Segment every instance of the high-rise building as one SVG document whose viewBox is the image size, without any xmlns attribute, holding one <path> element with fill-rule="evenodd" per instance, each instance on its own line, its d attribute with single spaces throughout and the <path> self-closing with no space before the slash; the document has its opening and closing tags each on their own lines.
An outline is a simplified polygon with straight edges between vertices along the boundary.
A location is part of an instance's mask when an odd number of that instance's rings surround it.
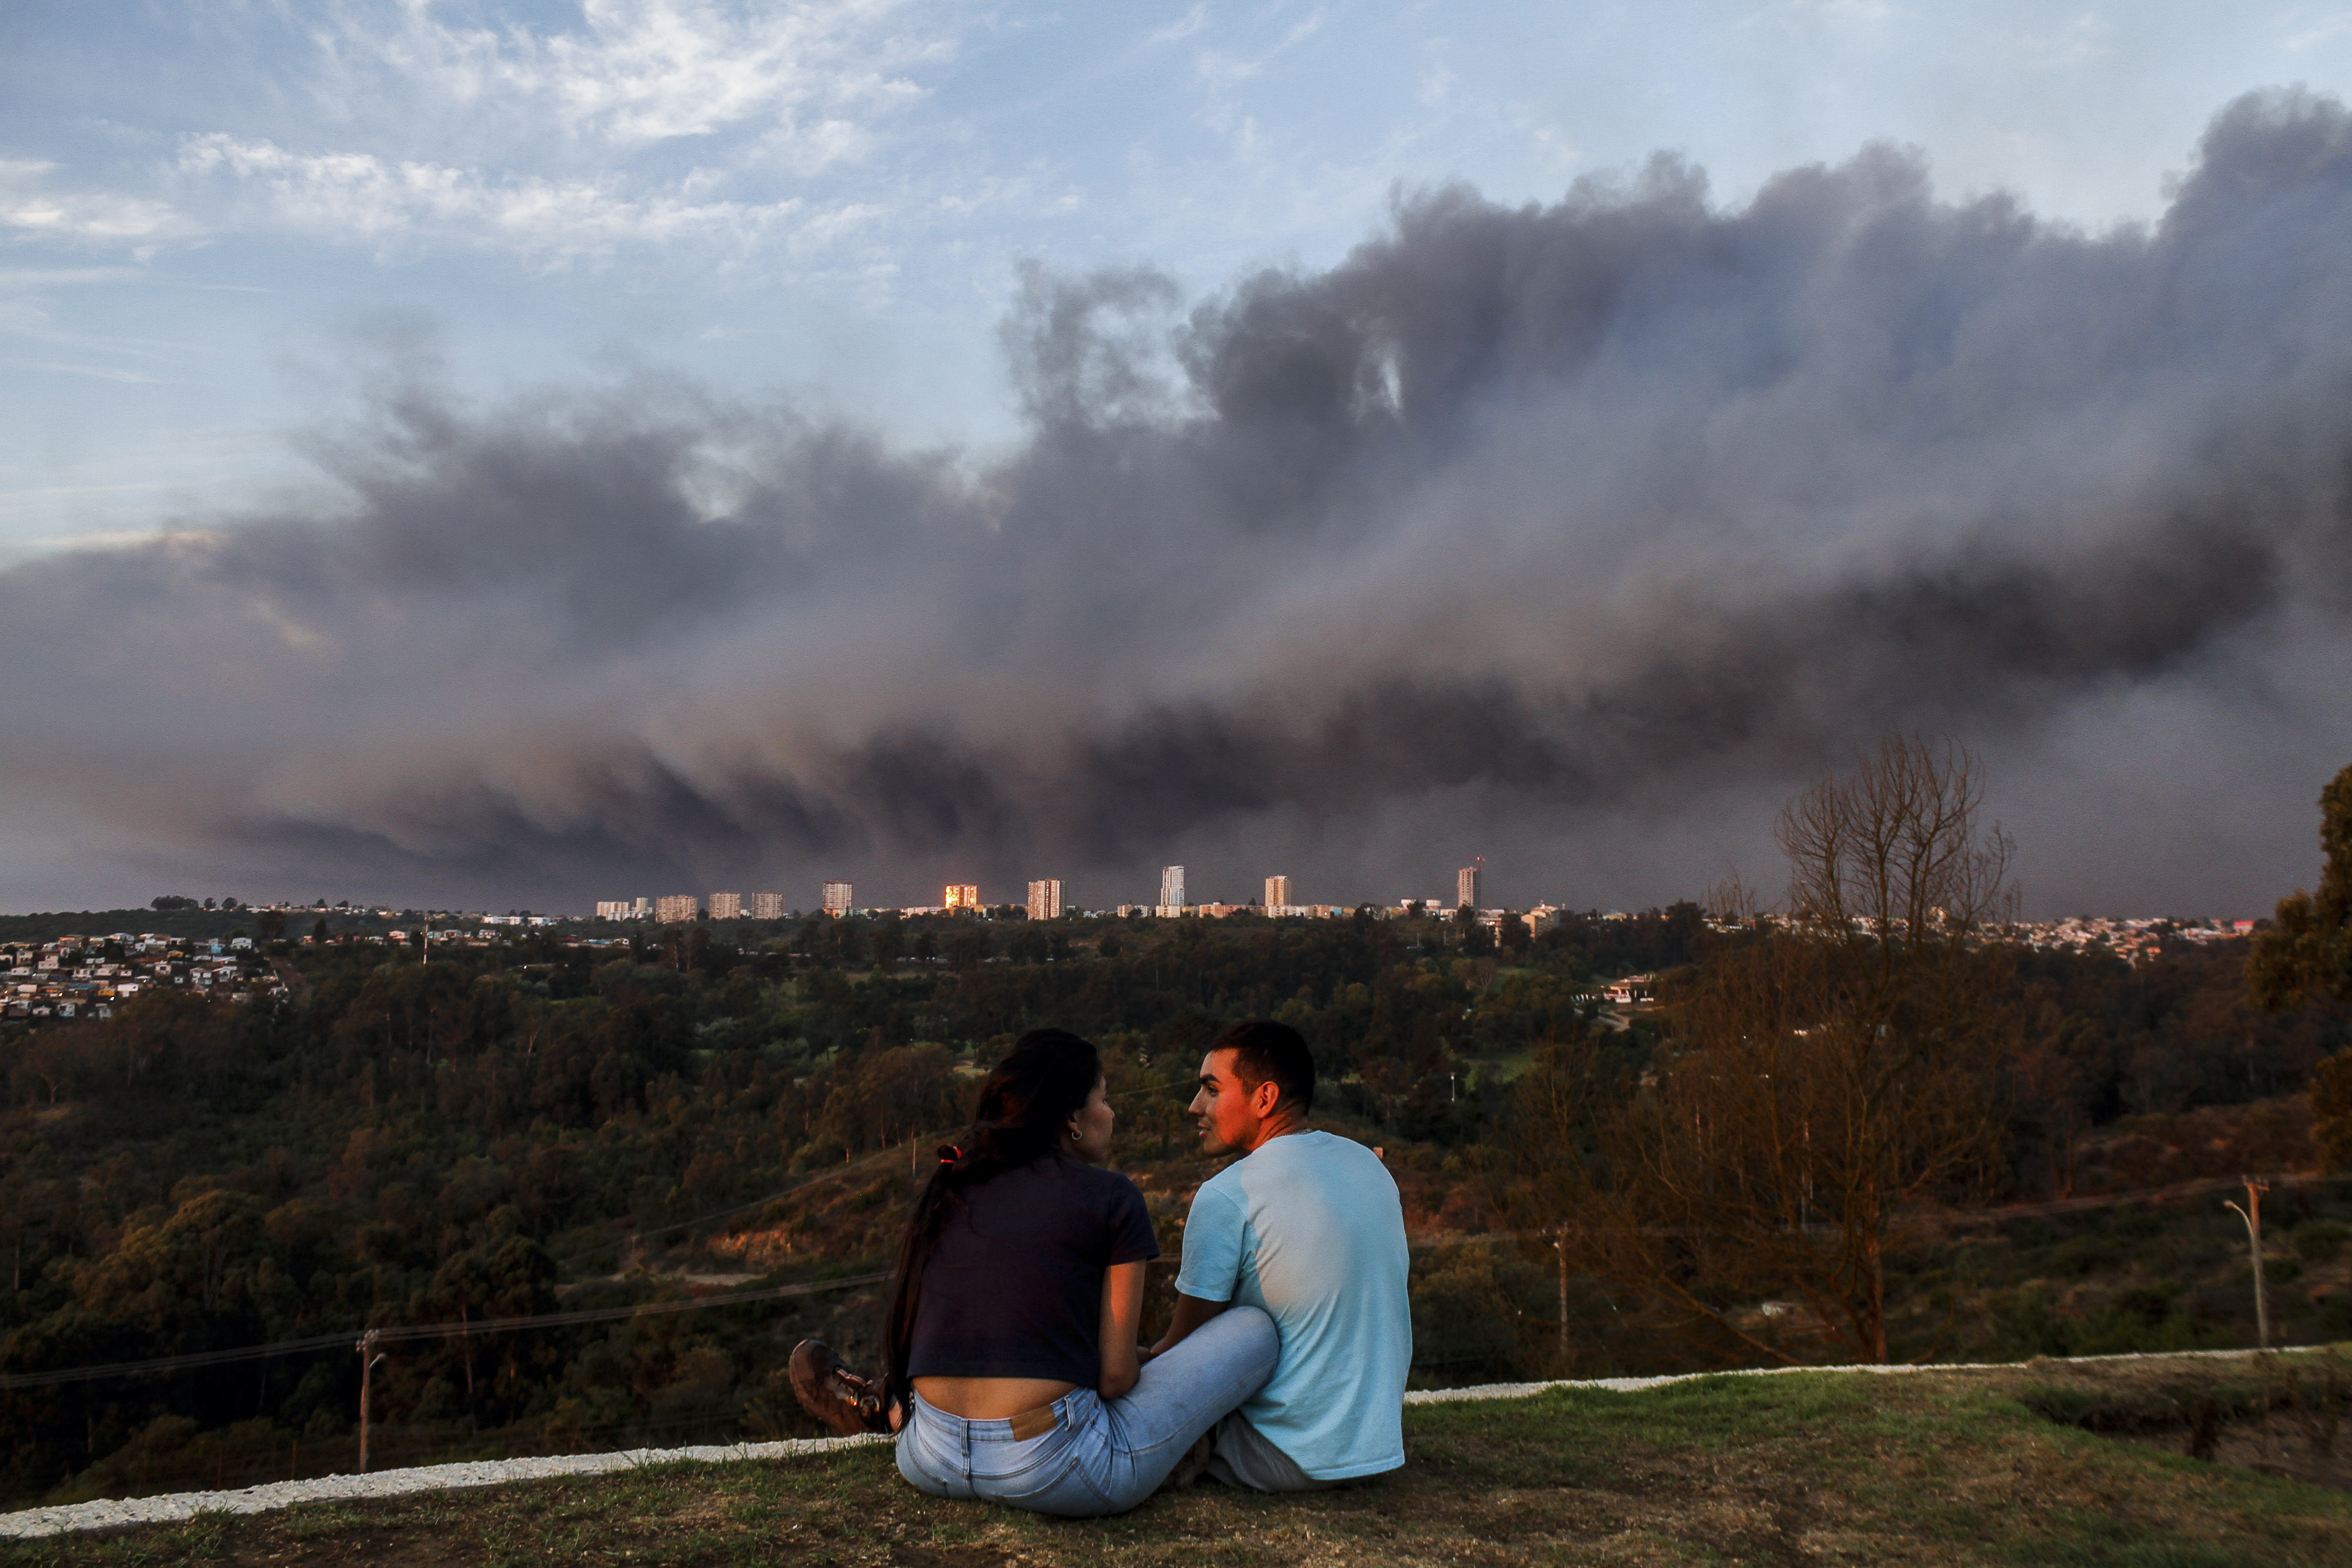
<svg viewBox="0 0 2352 1568">
<path fill-rule="evenodd" d="M 1181 865 L 1163 867 L 1160 878 L 1160 905 L 1166 907 L 1180 907 L 1186 903 L 1185 868 Z"/>
<path fill-rule="evenodd" d="M 1286 874 L 1265 878 L 1264 904 L 1268 915 L 1291 907 L 1290 880 Z"/>
<path fill-rule="evenodd" d="M 619 921 L 635 917 L 636 912 L 629 900 L 600 901 L 595 905 L 597 918 Z"/>
<path fill-rule="evenodd" d="M 1027 914 L 1031 920 L 1046 920 L 1059 918 L 1061 912 L 1061 884 L 1058 879 L 1031 880 L 1028 885 Z"/>
<path fill-rule="evenodd" d="M 947 912 L 953 913 L 960 910 L 977 911 L 979 907 L 979 891 L 976 884 L 947 884 L 944 893 L 944 906 Z"/>
<path fill-rule="evenodd" d="M 662 896 L 655 900 L 655 918 L 661 923 L 685 923 L 694 921 L 700 910 L 700 900 L 696 894 Z"/>
<path fill-rule="evenodd" d="M 751 914 L 752 918 L 762 920 L 779 920 L 785 916 L 784 896 L 779 893 L 768 892 L 752 894 Z"/>
<path fill-rule="evenodd" d="M 635 919 L 647 919 L 652 917 L 654 911 L 654 904 L 652 899 L 646 897 L 639 897 L 635 900 L 630 917 Z"/>
<path fill-rule="evenodd" d="M 743 914 L 741 895 L 733 893 L 715 892 L 709 897 L 709 916 L 713 921 L 740 919 Z"/>
<path fill-rule="evenodd" d="M 1457 907 L 1481 907 L 1483 893 L 1483 857 L 1479 857 L 1472 865 L 1461 868 L 1457 873 Z"/>
<path fill-rule="evenodd" d="M 839 916 L 846 915 L 852 907 L 852 883 L 846 881 L 828 881 L 823 883 L 822 897 L 822 910 L 829 915 Z"/>
</svg>

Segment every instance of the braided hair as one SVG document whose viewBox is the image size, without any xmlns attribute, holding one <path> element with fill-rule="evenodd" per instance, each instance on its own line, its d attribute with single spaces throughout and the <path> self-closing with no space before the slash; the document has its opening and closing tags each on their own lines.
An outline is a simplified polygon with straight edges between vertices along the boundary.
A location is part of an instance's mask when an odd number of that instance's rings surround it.
<svg viewBox="0 0 2352 1568">
<path fill-rule="evenodd" d="M 1006 1171 L 1031 1164 L 1058 1147 L 1071 1117 L 1086 1105 L 1104 1073 L 1096 1046 L 1065 1030 L 1047 1029 L 1025 1032 L 980 1086 L 971 1125 L 954 1145 L 940 1146 L 940 1160 L 912 1206 L 897 1260 L 887 1325 L 888 1403 L 904 1405 L 912 1391 L 908 1367 L 923 1276 L 951 1211 L 971 1189 Z"/>
</svg>

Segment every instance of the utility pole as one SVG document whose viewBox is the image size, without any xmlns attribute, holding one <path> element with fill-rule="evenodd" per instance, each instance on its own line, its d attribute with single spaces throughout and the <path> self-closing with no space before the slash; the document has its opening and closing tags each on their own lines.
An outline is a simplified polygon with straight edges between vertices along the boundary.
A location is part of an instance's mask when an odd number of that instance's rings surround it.
<svg viewBox="0 0 2352 1568">
<path fill-rule="evenodd" d="M 1566 1248 L 1566 1228 L 1562 1226 L 1559 1238 L 1553 1244 L 1558 1256 L 1559 1272 L 1558 1302 L 1558 1338 L 1559 1351 L 1564 1371 L 1569 1348 L 1568 1309 L 1568 1255 Z"/>
<path fill-rule="evenodd" d="M 2258 1334 L 2258 1348 L 2267 1352 L 2269 1345 L 2266 1293 L 2261 1236 L 2260 1195 L 2268 1188 L 2268 1182 L 2249 1176 L 2241 1176 L 2247 1193 L 2247 1206 L 2242 1208 L 2235 1201 L 2225 1201 L 2225 1206 L 2237 1213 L 2246 1225 L 2250 1240 Z"/>
<path fill-rule="evenodd" d="M 368 1472 L 369 1466 L 372 1380 L 373 1366 L 385 1358 L 375 1349 L 379 1338 L 378 1330 L 369 1329 L 363 1333 L 357 1343 L 357 1350 L 362 1360 L 362 1381 L 360 1418 L 359 1469 L 362 1474 Z"/>
</svg>

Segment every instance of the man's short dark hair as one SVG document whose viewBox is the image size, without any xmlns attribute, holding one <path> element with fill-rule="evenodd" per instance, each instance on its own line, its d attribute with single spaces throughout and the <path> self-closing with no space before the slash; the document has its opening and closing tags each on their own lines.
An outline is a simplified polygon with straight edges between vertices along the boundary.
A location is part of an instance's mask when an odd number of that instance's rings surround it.
<svg viewBox="0 0 2352 1568">
<path fill-rule="evenodd" d="M 1311 1112 L 1316 1084 L 1316 1070 L 1313 1056 L 1302 1036 L 1292 1027 L 1271 1019 L 1248 1019 L 1228 1025 L 1212 1040 L 1211 1051 L 1229 1050 L 1235 1051 L 1234 1072 L 1250 1088 L 1272 1081 L 1280 1091 L 1277 1107 L 1287 1106 L 1302 1115 Z"/>
</svg>

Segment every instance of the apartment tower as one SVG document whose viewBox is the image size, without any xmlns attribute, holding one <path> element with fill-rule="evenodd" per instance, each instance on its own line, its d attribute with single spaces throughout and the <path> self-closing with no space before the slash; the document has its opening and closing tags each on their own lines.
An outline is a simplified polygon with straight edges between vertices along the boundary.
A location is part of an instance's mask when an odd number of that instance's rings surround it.
<svg viewBox="0 0 2352 1568">
<path fill-rule="evenodd" d="M 1186 901 L 1185 868 L 1181 865 L 1164 867 L 1161 873 L 1159 904 L 1164 909 L 1181 909 Z"/>
<path fill-rule="evenodd" d="M 848 914 L 852 906 L 852 883 L 846 881 L 827 881 L 823 883 L 821 906 L 824 914 L 837 917 Z"/>
<path fill-rule="evenodd" d="M 751 895 L 751 918 L 762 920 L 778 920 L 783 918 L 785 914 L 783 896 L 779 892 L 756 893 Z"/>
<path fill-rule="evenodd" d="M 1472 865 L 1461 868 L 1457 871 L 1457 907 L 1481 908 L 1483 901 L 1483 857 L 1479 857 Z"/>
<path fill-rule="evenodd" d="M 712 921 L 741 919 L 743 911 L 741 895 L 734 893 L 714 892 L 709 898 L 709 915 Z"/>
<path fill-rule="evenodd" d="M 655 900 L 655 918 L 661 923 L 686 923 L 694 921 L 700 910 L 700 900 L 697 894 L 662 896 Z"/>
<path fill-rule="evenodd" d="M 1058 879 L 1032 880 L 1028 884 L 1027 909 L 1028 917 L 1033 920 L 1048 920 L 1057 918 L 1061 915 L 1061 884 Z"/>
<path fill-rule="evenodd" d="M 978 912 L 980 905 L 977 884 L 947 884 L 944 891 L 944 906 L 948 913 L 961 911 Z"/>
<path fill-rule="evenodd" d="M 1268 915 L 1292 906 L 1290 880 L 1286 874 L 1265 878 L 1264 902 Z"/>
</svg>

